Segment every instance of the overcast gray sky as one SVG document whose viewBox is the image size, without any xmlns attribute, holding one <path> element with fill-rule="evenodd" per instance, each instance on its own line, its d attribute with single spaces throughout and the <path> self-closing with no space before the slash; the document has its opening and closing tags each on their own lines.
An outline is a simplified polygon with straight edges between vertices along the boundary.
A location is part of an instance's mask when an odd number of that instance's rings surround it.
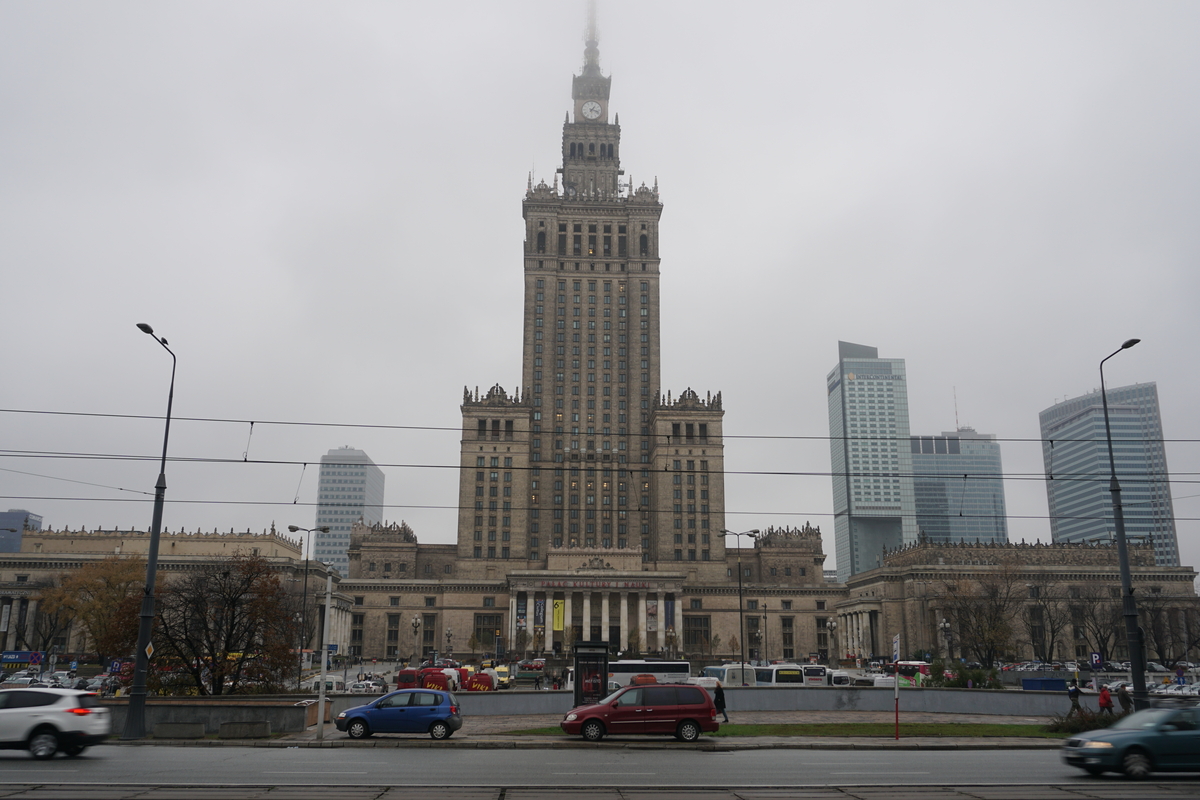
<svg viewBox="0 0 1200 800">
<path fill-rule="evenodd" d="M 1196 414 L 1200 228 L 1200 5 L 1193 2 L 600 2 L 600 54 L 623 130 L 623 167 L 635 183 L 659 181 L 664 208 L 662 232 L 663 388 L 724 392 L 729 528 L 820 524 L 834 565 L 825 380 L 840 339 L 878 346 L 881 356 L 906 358 L 913 433 L 952 431 L 958 422 L 1002 438 L 1011 538 L 1049 539 L 1036 414 L 1057 400 L 1098 388 L 1098 362 L 1131 336 L 1144 342 L 1108 363 L 1109 385 L 1158 381 L 1184 563 L 1200 564 L 1200 414 Z M 328 448 L 351 444 L 386 466 L 388 519 L 407 519 L 423 542 L 453 542 L 462 386 L 516 385 L 520 377 L 523 194 L 529 172 L 550 182 L 583 46 L 584 2 L 7 2 L 0 5 L 0 234 L 6 332 L 0 354 L 0 407 L 21 410 L 162 415 L 171 359 L 133 325 L 150 322 L 179 355 L 175 415 L 260 421 L 248 443 L 250 461 L 317 462 Z M 0 506 L 35 510 L 53 527 L 149 527 L 162 421 L 1 413 Z M 245 463 L 249 425 L 179 421 L 172 427 L 171 457 L 233 461 L 168 464 L 168 529 L 204 530 L 314 524 L 315 468 Z M 26 452 L 150 456 L 145 462 L 17 456 Z M 278 426 L 265 420 L 416 427 L 428 430 Z"/>
</svg>

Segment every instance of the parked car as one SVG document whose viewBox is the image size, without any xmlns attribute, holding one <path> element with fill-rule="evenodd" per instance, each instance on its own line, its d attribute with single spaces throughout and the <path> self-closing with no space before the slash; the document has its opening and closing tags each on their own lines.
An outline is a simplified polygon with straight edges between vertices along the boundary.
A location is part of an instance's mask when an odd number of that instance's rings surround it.
<svg viewBox="0 0 1200 800">
<path fill-rule="evenodd" d="M 377 733 L 427 733 L 435 740 L 446 739 L 462 727 L 463 722 L 459 703 L 453 694 L 445 691 L 424 689 L 405 689 L 392 692 L 368 704 L 348 709 L 338 714 L 335 720 L 336 727 L 354 739 L 365 738 Z"/>
<path fill-rule="evenodd" d="M 586 741 L 599 742 L 605 735 L 658 734 L 673 735 L 679 740 L 689 742 L 697 740 L 702 732 L 716 732 L 719 728 L 716 709 L 710 696 L 702 686 L 682 684 L 663 684 L 665 685 L 626 686 L 604 698 L 599 703 L 577 707 L 566 715 L 560 725 L 568 735 L 581 735 Z"/>
<path fill-rule="evenodd" d="M 0 749 L 28 749 L 35 759 L 43 760 L 52 758 L 60 750 L 68 756 L 78 756 L 88 747 L 104 740 L 111 731 L 110 710 L 100 707 L 95 693 L 59 688 L 13 688 L 0 690 Z"/>
<path fill-rule="evenodd" d="M 1061 750 L 1062 759 L 1069 765 L 1081 768 L 1094 776 L 1107 771 L 1120 771 L 1130 778 L 1141 779 L 1156 771 L 1200 771 L 1200 708 L 1153 708 L 1138 711 L 1120 719 L 1108 728 L 1090 731 L 1068 739 Z"/>
</svg>

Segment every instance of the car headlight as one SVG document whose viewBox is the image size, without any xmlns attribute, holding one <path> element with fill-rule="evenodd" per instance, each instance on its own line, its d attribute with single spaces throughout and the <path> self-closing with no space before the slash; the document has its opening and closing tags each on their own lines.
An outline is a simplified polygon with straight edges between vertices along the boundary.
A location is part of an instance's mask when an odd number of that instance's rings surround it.
<svg viewBox="0 0 1200 800">
<path fill-rule="evenodd" d="M 566 721 L 573 721 L 577 719 L 578 715 L 575 713 L 569 713 L 566 717 Z"/>
<path fill-rule="evenodd" d="M 1114 746 L 1111 742 L 1101 741 L 1088 741 L 1082 746 L 1086 749 L 1110 749 Z"/>
<path fill-rule="evenodd" d="M 343 719 L 347 716 L 347 712 L 343 711 L 337 715 L 337 719 Z"/>
</svg>

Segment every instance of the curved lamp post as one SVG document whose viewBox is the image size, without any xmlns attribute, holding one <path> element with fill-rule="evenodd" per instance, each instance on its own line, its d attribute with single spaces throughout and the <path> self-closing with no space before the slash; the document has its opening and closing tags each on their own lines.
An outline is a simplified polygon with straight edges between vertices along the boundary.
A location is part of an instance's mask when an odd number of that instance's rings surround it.
<svg viewBox="0 0 1200 800">
<path fill-rule="evenodd" d="M 833 661 L 835 665 L 840 664 L 839 652 L 836 645 L 836 632 L 838 625 L 836 619 L 829 619 L 826 625 L 830 639 L 830 651 L 833 655 Z"/>
<path fill-rule="evenodd" d="M 145 721 L 145 711 L 146 687 L 149 658 L 152 652 L 151 635 L 154 612 L 154 597 L 159 545 L 166 490 L 165 465 L 173 401 L 173 392 L 177 360 L 166 339 L 155 335 L 151 326 L 145 323 L 137 323 L 138 329 L 154 338 L 172 357 L 172 369 L 165 424 L 160 473 L 156 482 L 151 531 L 147 560 L 146 580 L 139 618 L 138 638 L 135 653 L 135 665 L 125 726 L 121 739 L 128 740 L 144 738 L 146 734 Z"/>
<path fill-rule="evenodd" d="M 305 537 L 305 545 L 303 554 L 305 561 L 303 588 L 301 629 L 300 638 L 300 647 L 298 673 L 298 688 L 301 683 L 304 657 L 303 652 L 306 635 L 306 613 L 308 597 L 307 592 L 309 569 L 309 557 L 311 553 L 311 548 L 308 544 L 308 537 Z M 317 531 L 324 533 L 328 533 L 330 529 L 328 525 L 312 529 L 304 528 L 289 524 L 288 531 L 294 533 L 302 531 L 306 533 Z"/>
<path fill-rule="evenodd" d="M 1119 348 L 1100 362 L 1101 391 L 1110 469 L 1110 490 L 1113 508 L 1121 585 L 1122 601 L 1133 686 L 1133 701 L 1135 710 L 1141 710 L 1149 707 L 1145 676 L 1145 659 L 1143 649 L 1143 635 L 1138 623 L 1138 612 L 1133 592 L 1121 497 L 1121 491 L 1117 476 L 1103 370 L 1105 362 L 1119 353 L 1139 343 L 1139 339 L 1127 339 Z"/>
<path fill-rule="evenodd" d="M 754 540 L 760 532 L 759 528 L 743 532 L 722 531 L 722 536 L 732 536 L 737 537 L 738 547 L 738 558 L 737 562 L 739 609 L 739 630 L 738 635 L 741 652 L 741 662 L 739 670 L 743 677 L 742 682 L 743 686 L 749 685 L 745 682 L 745 669 L 746 657 L 745 650 L 743 584 L 742 580 L 741 541 L 741 536 L 747 536 Z"/>
</svg>

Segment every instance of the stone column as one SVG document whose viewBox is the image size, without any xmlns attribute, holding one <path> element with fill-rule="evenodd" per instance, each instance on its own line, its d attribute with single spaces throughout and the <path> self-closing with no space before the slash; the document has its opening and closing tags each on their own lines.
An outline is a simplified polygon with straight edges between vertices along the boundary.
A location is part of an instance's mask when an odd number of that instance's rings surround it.
<svg viewBox="0 0 1200 800">
<path fill-rule="evenodd" d="M 619 596 L 619 616 L 620 634 L 621 640 L 618 644 L 618 652 L 622 652 L 626 649 L 628 642 L 628 591 L 622 591 Z"/>
<path fill-rule="evenodd" d="M 610 592 L 606 590 L 601 594 L 601 618 L 600 622 L 601 628 L 601 639 L 607 642 L 610 636 Z"/>
<path fill-rule="evenodd" d="M 506 651 L 509 655 L 515 651 L 517 623 L 516 620 L 516 609 L 517 591 L 510 591 L 509 604 L 509 610 L 506 640 Z M 437 646 L 439 642 L 435 640 L 435 648 L 441 650 Z M 445 628 L 445 621 L 443 618 L 442 623 Z"/>
<path fill-rule="evenodd" d="M 638 626 L 637 631 L 641 650 L 644 655 L 648 649 L 647 618 L 647 607 L 646 602 L 648 593 L 639 591 L 637 594 L 638 610 Z"/>
<path fill-rule="evenodd" d="M 574 592 L 570 590 L 564 590 L 564 644 L 566 641 L 566 632 L 571 629 L 573 624 L 572 619 L 573 612 L 572 601 Z M 570 658 L 572 654 L 564 649 L 564 656 Z"/>
<path fill-rule="evenodd" d="M 593 592 L 586 589 L 583 593 L 582 618 L 582 641 L 591 641 L 591 601 Z"/>
</svg>

